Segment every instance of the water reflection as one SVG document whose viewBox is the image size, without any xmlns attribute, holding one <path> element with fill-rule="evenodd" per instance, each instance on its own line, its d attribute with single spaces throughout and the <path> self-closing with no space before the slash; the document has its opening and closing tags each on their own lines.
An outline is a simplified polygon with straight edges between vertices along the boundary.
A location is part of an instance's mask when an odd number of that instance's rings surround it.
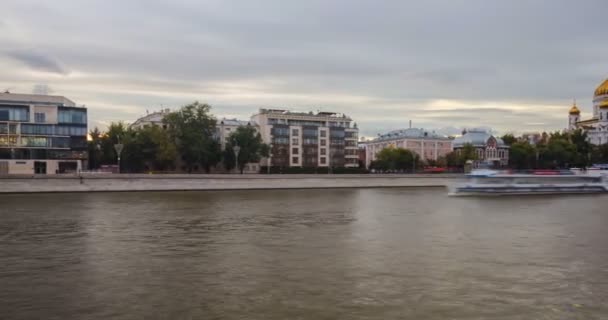
<svg viewBox="0 0 608 320">
<path fill-rule="evenodd" d="M 285 319 L 384 319 L 389 318 L 448 319 L 497 318 L 506 319 L 535 318 L 608 318 L 606 302 L 608 291 L 608 217 L 603 213 L 608 197 L 568 197 L 508 199 L 447 198 L 441 190 L 365 189 L 360 190 L 287 190 L 269 191 L 20 195 L 1 196 L 0 252 L 1 312 L 6 318 L 117 319 L 162 318 Z"/>
</svg>

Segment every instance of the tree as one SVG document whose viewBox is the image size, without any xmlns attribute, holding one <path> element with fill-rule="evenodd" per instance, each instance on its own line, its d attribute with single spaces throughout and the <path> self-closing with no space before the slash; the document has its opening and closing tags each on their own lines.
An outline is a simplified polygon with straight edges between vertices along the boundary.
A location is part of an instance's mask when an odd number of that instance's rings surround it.
<svg viewBox="0 0 608 320">
<path fill-rule="evenodd" d="M 219 145 L 214 138 L 216 122 L 215 118 L 210 113 L 211 106 L 194 101 L 194 103 L 184 106 L 178 111 L 172 112 L 165 116 L 163 123 L 167 125 L 167 129 L 172 143 L 174 143 L 189 173 L 200 166 L 208 172 L 212 166 L 219 162 L 220 156 L 220 150 Z"/>
<path fill-rule="evenodd" d="M 228 171 L 229 170 L 234 167 L 233 164 L 238 161 L 238 168 L 242 174 L 243 172 L 245 164 L 260 161 L 261 157 L 267 157 L 269 154 L 269 146 L 263 143 L 260 133 L 250 126 L 239 126 L 228 138 L 229 146 L 228 144 L 224 153 L 224 165 Z M 239 146 L 238 160 L 235 161 L 234 156 L 234 146 Z M 232 157 L 230 157 L 230 152 L 232 152 Z"/>
<path fill-rule="evenodd" d="M 167 131 L 156 125 L 149 125 L 133 131 L 135 140 L 131 141 L 136 144 L 143 158 L 142 169 L 153 170 L 164 170 L 173 167 L 173 165 L 177 155 L 177 147 L 172 143 Z M 130 147 L 130 144 L 125 147 Z"/>
<path fill-rule="evenodd" d="M 521 169 L 530 169 L 534 167 L 536 162 L 536 148 L 527 141 L 521 142 L 516 142 L 511 146 L 510 151 L 509 163 L 512 168 Z"/>
<path fill-rule="evenodd" d="M 565 168 L 572 164 L 576 157 L 576 148 L 569 140 L 565 140 L 561 135 L 555 138 L 551 138 L 546 145 L 539 145 L 539 163 L 542 168 Z"/>
<path fill-rule="evenodd" d="M 478 155 L 476 149 L 472 144 L 467 143 L 463 145 L 463 146 L 459 151 L 460 156 L 460 160 L 463 166 L 468 160 L 478 160 Z"/>
<path fill-rule="evenodd" d="M 507 146 L 511 146 L 513 144 L 517 142 L 517 138 L 512 134 L 506 134 L 501 137 L 501 138 L 503 141 Z"/>
<path fill-rule="evenodd" d="M 378 152 L 376 156 L 376 160 L 372 163 L 371 168 L 382 171 L 406 171 L 413 170 L 420 160 L 418 156 L 413 152 L 409 150 L 401 148 L 394 148 L 385 148 Z"/>
<path fill-rule="evenodd" d="M 590 165 L 591 155 L 593 149 L 591 144 L 588 140 L 588 137 L 586 132 L 580 129 L 578 129 L 570 133 L 570 140 L 574 146 L 576 150 L 576 155 L 573 164 L 578 167 L 586 167 Z"/>
<path fill-rule="evenodd" d="M 608 144 L 602 144 L 592 149 L 592 152 L 591 159 L 593 163 L 599 163 L 604 164 L 608 163 Z"/>
<path fill-rule="evenodd" d="M 463 145 L 461 149 L 453 151 L 445 155 L 445 160 L 448 167 L 459 168 L 463 168 L 465 164 L 468 160 L 477 160 L 478 156 L 476 150 L 476 148 L 472 145 L 467 143 Z"/>
<path fill-rule="evenodd" d="M 90 139 L 88 142 L 89 164 L 89 169 L 92 170 L 99 168 L 101 164 L 102 153 L 101 150 L 101 144 L 102 134 L 99 129 L 96 127 L 89 132 Z"/>
</svg>

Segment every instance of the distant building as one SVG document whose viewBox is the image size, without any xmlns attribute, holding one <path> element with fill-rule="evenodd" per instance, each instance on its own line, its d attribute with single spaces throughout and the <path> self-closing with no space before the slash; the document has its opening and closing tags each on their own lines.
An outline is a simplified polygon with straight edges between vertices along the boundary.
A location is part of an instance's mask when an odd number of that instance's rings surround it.
<svg viewBox="0 0 608 320">
<path fill-rule="evenodd" d="M 599 145 L 608 143 L 608 78 L 595 89 L 593 100 L 593 114 L 591 118 L 584 120 L 581 119 L 581 112 L 575 102 L 569 111 L 568 120 L 568 129 L 571 130 L 581 129 L 586 132 L 590 143 L 595 145 Z"/>
<path fill-rule="evenodd" d="M 166 128 L 164 124 L 163 125 L 163 120 L 166 115 L 170 113 L 170 109 L 163 109 L 163 110 L 151 113 L 139 118 L 133 123 L 130 126 L 130 128 L 135 129 L 140 129 L 145 126 L 152 125 L 157 125 L 161 127 Z"/>
<path fill-rule="evenodd" d="M 0 93 L 0 174 L 48 174 L 76 172 L 85 167 L 88 156 L 87 149 L 87 108 L 79 107 L 72 101 L 62 96 Z"/>
<path fill-rule="evenodd" d="M 224 118 L 218 121 L 216 126 L 217 130 L 217 138 L 222 150 L 224 150 L 229 137 L 238 127 L 245 126 L 253 127 L 256 131 L 260 130 L 256 122 L 250 121 L 246 121 L 234 119 L 228 119 Z"/>
<path fill-rule="evenodd" d="M 376 156 L 382 149 L 390 147 L 403 148 L 414 152 L 423 160 L 436 160 L 452 151 L 452 140 L 447 137 L 439 135 L 433 132 L 429 132 L 423 129 L 417 128 L 410 128 L 406 129 L 395 130 L 379 136 L 376 139 L 366 142 L 366 167 L 369 167 L 370 163 L 376 160 Z"/>
<path fill-rule="evenodd" d="M 221 146 L 221 150 L 225 150 L 228 139 L 231 134 L 236 131 L 238 127 L 245 126 L 253 127 L 257 132 L 259 129 L 258 125 L 252 121 L 246 121 L 234 119 L 225 119 L 218 120 L 216 125 L 217 133 L 216 137 Z M 260 163 L 247 163 L 244 168 L 244 173 L 259 173 L 260 169 Z"/>
<path fill-rule="evenodd" d="M 472 129 L 467 131 L 463 131 L 463 135 L 454 139 L 453 144 L 454 151 L 460 151 L 465 145 L 470 144 L 475 148 L 478 159 L 476 164 L 485 163 L 495 166 L 504 166 L 508 165 L 509 155 L 509 147 L 499 138 L 495 137 L 483 129 Z"/>
<path fill-rule="evenodd" d="M 523 133 L 522 135 L 522 139 L 526 141 L 530 144 L 535 145 L 542 141 L 542 134 L 538 132 L 529 132 L 527 133 Z"/>
<path fill-rule="evenodd" d="M 358 167 L 358 129 L 351 119 L 345 115 L 332 112 L 304 113 L 273 109 L 260 109 L 258 113 L 252 116 L 251 120 L 258 124 L 260 132 L 265 143 L 271 144 L 271 158 L 264 161 L 266 166 L 270 162 L 272 166 L 287 167 Z"/>
</svg>

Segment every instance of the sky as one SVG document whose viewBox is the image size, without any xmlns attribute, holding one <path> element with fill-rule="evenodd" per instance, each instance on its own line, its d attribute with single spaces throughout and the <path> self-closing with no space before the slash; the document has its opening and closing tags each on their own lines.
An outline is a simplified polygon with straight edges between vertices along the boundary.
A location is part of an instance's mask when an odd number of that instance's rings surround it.
<svg viewBox="0 0 608 320">
<path fill-rule="evenodd" d="M 348 114 L 358 123 L 362 136 L 372 136 L 410 125 L 452 134 L 464 128 L 487 127 L 498 133 L 516 133 L 563 129 L 567 123 L 567 112 L 575 98 L 585 117 L 590 115 L 593 91 L 608 75 L 608 44 L 605 23 L 608 0 L 565 1 L 513 0 L 508 1 L 470 0 L 383 1 L 377 0 L 238 1 L 234 0 L 141 0 L 104 1 L 88 0 L 2 0 L 0 15 L 0 89 L 17 93 L 48 92 L 66 97 L 89 108 L 89 127 L 102 127 L 113 121 L 131 122 L 150 111 L 178 107 L 196 100 L 212 104 L 215 116 L 246 119 L 260 108 L 283 108 L 298 111 L 331 111 Z"/>
</svg>

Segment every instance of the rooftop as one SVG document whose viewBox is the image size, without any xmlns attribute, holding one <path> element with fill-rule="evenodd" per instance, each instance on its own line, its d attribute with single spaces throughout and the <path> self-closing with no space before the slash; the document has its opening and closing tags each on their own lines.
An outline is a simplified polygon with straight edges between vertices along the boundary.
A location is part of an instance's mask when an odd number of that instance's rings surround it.
<svg viewBox="0 0 608 320">
<path fill-rule="evenodd" d="M 454 147 L 458 147 L 462 146 L 466 144 L 470 144 L 474 146 L 486 146 L 488 142 L 491 138 L 495 138 L 497 147 L 502 147 L 506 146 L 502 139 L 495 137 L 487 131 L 482 129 L 470 129 L 461 136 L 454 139 L 453 143 Z"/>
<path fill-rule="evenodd" d="M 435 139 L 450 140 L 450 138 L 438 134 L 433 131 L 430 132 L 421 128 L 410 128 L 406 129 L 400 129 L 391 131 L 385 134 L 380 135 L 375 139 L 371 141 L 380 141 L 402 139 L 406 138 L 425 139 Z"/>
<path fill-rule="evenodd" d="M 228 119 L 224 118 L 220 120 L 218 120 L 218 124 L 222 125 L 233 126 L 248 126 L 246 125 L 256 126 L 257 124 L 256 122 L 252 121 L 239 120 L 235 118 L 231 119 Z"/>
<path fill-rule="evenodd" d="M 27 94 L 14 93 L 2 92 L 0 95 L 0 103 L 17 103 L 45 105 L 54 105 L 70 107 L 76 107 L 76 104 L 72 101 L 62 96 L 47 95 Z"/>
<path fill-rule="evenodd" d="M 262 108 L 259 110 L 259 114 L 274 114 L 278 115 L 297 116 L 303 116 L 329 118 L 327 117 L 334 118 L 339 118 L 351 120 L 350 117 L 346 116 L 345 114 L 325 111 L 311 112 L 313 111 L 307 112 L 296 112 L 283 109 L 268 109 Z"/>
</svg>

